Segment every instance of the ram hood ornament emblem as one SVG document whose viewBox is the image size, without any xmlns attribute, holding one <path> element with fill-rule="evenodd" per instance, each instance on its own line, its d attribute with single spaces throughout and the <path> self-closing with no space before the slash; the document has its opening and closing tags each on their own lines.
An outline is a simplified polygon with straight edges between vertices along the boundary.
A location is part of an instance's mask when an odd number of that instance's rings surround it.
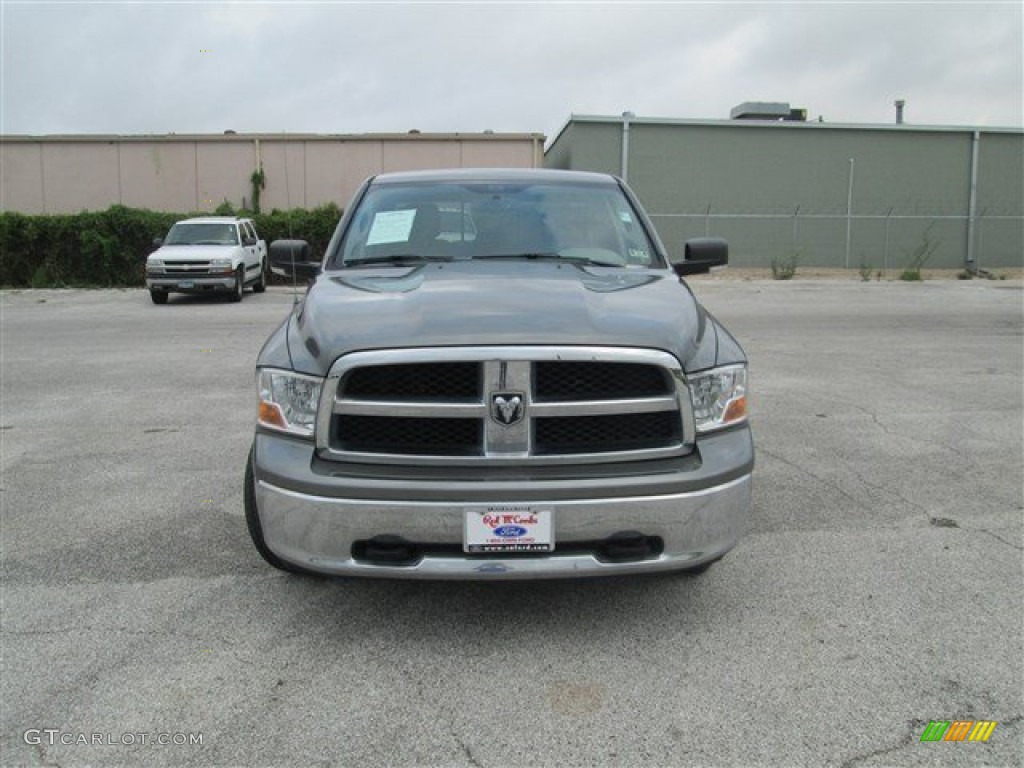
<svg viewBox="0 0 1024 768">
<path fill-rule="evenodd" d="M 523 394 L 514 392 L 502 392 L 500 393 L 492 393 L 490 397 L 490 413 L 492 418 L 499 423 L 506 426 L 511 426 L 521 421 L 524 416 Z"/>
</svg>

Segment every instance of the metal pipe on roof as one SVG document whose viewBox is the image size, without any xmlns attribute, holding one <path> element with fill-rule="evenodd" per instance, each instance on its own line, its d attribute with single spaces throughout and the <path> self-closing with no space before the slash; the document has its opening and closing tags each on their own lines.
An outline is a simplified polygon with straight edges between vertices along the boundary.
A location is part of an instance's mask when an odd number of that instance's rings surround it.
<svg viewBox="0 0 1024 768">
<path fill-rule="evenodd" d="M 623 181 L 628 182 L 628 167 L 630 119 L 636 116 L 632 111 L 624 111 L 622 114 L 622 144 L 620 166 L 620 175 Z"/>
<path fill-rule="evenodd" d="M 845 268 L 849 269 L 851 241 L 852 207 L 855 159 L 850 157 L 849 162 L 848 193 L 847 205 L 846 226 L 845 263 Z"/>
<path fill-rule="evenodd" d="M 979 159 L 980 131 L 974 130 L 972 136 L 972 142 L 970 173 L 970 180 L 967 225 L 967 244 L 965 268 L 968 272 L 976 271 L 974 241 L 977 198 L 978 166 Z"/>
<path fill-rule="evenodd" d="M 896 109 L 896 124 L 903 124 L 904 120 L 904 114 L 905 100 L 899 99 L 894 101 L 894 105 Z"/>
</svg>

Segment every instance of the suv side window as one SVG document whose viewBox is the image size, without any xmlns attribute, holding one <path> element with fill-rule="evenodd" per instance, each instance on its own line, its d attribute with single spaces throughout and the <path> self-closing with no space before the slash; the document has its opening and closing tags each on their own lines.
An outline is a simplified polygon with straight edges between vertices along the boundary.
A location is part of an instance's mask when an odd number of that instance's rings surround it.
<svg viewBox="0 0 1024 768">
<path fill-rule="evenodd" d="M 242 241 L 245 246 L 256 245 L 257 239 L 254 229 L 248 221 L 242 221 L 240 225 L 242 232 Z"/>
</svg>

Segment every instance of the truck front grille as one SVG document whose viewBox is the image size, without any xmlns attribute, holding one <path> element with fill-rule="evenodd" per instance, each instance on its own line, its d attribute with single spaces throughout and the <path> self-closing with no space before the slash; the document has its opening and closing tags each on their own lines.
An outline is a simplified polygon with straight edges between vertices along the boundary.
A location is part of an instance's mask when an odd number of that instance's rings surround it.
<svg viewBox="0 0 1024 768">
<path fill-rule="evenodd" d="M 613 451 L 629 451 L 662 447 L 680 441 L 680 420 L 676 412 L 663 412 L 595 416 L 538 418 L 534 423 L 535 436 L 534 452 L 539 455 L 571 454 Z"/>
<path fill-rule="evenodd" d="M 172 261 L 164 260 L 164 274 L 176 277 L 206 277 L 211 275 L 209 261 Z M 218 273 L 218 276 L 223 276 L 223 273 Z"/>
<path fill-rule="evenodd" d="M 534 366 L 534 399 L 538 401 L 565 401 L 581 399 L 598 399 L 659 396 L 671 393 L 671 382 L 664 370 L 655 365 L 593 362 L 539 361 Z"/>
<path fill-rule="evenodd" d="M 431 363 L 383 365 L 359 368 L 352 371 L 345 383 L 345 396 L 352 398 L 379 398 L 399 400 L 469 398 L 478 396 L 480 389 L 480 364 L 473 362 L 443 362 Z"/>
<path fill-rule="evenodd" d="M 479 419 L 436 419 L 409 417 L 397 418 L 370 416 L 348 415 L 336 419 L 336 444 L 341 450 L 393 454 L 466 456 L 475 454 L 481 444 L 481 424 Z"/>
<path fill-rule="evenodd" d="M 639 349 L 566 347 L 461 347 L 360 352 L 344 356 L 333 365 L 322 394 L 317 425 L 317 445 L 320 456 L 330 460 L 384 463 L 459 463 L 479 461 L 494 463 L 593 463 L 680 455 L 692 451 L 694 431 L 688 391 L 678 362 L 668 353 Z"/>
</svg>

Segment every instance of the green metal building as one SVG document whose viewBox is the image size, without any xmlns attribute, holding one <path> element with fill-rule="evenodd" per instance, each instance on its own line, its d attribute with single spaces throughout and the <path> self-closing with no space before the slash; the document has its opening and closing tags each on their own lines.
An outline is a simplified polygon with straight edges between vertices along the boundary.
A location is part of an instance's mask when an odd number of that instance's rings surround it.
<svg viewBox="0 0 1024 768">
<path fill-rule="evenodd" d="M 802 266 L 889 269 L 906 267 L 914 258 L 926 258 L 925 268 L 977 268 L 1024 267 L 1024 129 L 837 124 L 803 121 L 800 109 L 785 119 L 686 120 L 573 115 L 545 152 L 545 167 L 606 172 L 625 177 L 651 215 L 670 253 L 679 253 L 686 238 L 705 235 L 724 237 L 729 241 L 732 265 L 760 268 L 795 257 Z"/>
</svg>

